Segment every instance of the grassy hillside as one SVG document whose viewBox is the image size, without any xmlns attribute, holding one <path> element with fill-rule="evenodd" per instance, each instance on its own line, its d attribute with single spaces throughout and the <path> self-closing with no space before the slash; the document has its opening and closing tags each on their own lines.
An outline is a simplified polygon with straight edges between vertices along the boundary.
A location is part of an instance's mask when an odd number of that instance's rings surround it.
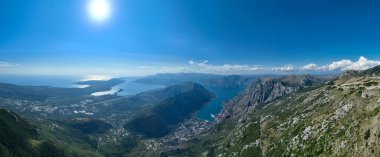
<svg viewBox="0 0 380 157">
<path fill-rule="evenodd" d="M 65 152 L 61 149 L 55 146 L 51 141 L 45 140 L 40 136 L 38 130 L 30 124 L 14 113 L 0 108 L 0 152 L 1 156 L 8 157 L 20 156 L 25 157 L 47 157 L 52 156 L 61 157 L 66 156 Z"/>
</svg>

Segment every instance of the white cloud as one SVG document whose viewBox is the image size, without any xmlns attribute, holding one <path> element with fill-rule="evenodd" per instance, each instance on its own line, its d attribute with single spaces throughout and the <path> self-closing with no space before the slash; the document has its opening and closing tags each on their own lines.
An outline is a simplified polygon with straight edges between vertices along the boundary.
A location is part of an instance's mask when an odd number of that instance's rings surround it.
<svg viewBox="0 0 380 157">
<path fill-rule="evenodd" d="M 337 61 L 332 63 L 329 65 L 328 66 L 328 70 L 332 70 L 341 69 L 351 65 L 352 63 L 352 61 L 348 60 L 340 60 L 342 61 Z"/>
<path fill-rule="evenodd" d="M 258 66 L 240 65 L 233 65 L 229 64 L 219 65 L 215 65 L 209 64 L 209 61 L 207 60 L 196 62 L 198 61 L 196 61 L 191 60 L 187 62 L 191 65 L 188 69 L 187 67 L 187 71 L 194 72 L 212 73 L 223 74 L 247 74 L 255 72 L 262 70 L 262 68 Z"/>
<path fill-rule="evenodd" d="M 380 65 L 380 61 L 369 60 L 366 58 L 362 56 L 361 56 L 358 61 L 354 62 L 350 65 L 342 69 L 345 70 L 363 70 L 374 67 L 375 66 Z"/>
<path fill-rule="evenodd" d="M 259 74 L 272 73 L 282 73 L 286 72 L 286 73 L 299 71 L 299 68 L 290 65 L 286 65 L 281 67 L 263 67 L 259 65 L 249 65 L 229 64 L 217 65 L 209 64 L 209 60 L 202 61 L 198 61 L 190 60 L 188 62 L 190 66 L 187 70 L 187 71 L 194 72 L 209 73 L 224 74 L 254 74 L 261 73 Z"/>
<path fill-rule="evenodd" d="M 280 67 L 264 67 L 257 65 L 249 65 L 229 64 L 217 65 L 209 64 L 209 60 L 201 61 L 197 61 L 191 60 L 187 63 L 191 66 L 185 70 L 191 72 L 211 73 L 220 74 L 256 74 L 261 73 L 259 74 L 272 73 L 282 73 L 287 72 L 285 73 L 294 72 L 298 72 L 296 71 L 300 69 L 290 65 L 288 65 Z"/>
<path fill-rule="evenodd" d="M 272 68 L 272 71 L 280 71 L 289 72 L 294 71 L 297 69 L 295 67 L 291 66 L 285 66 L 281 67 L 276 67 Z"/>
<path fill-rule="evenodd" d="M 354 70 L 363 70 L 374 67 L 375 66 L 380 65 L 380 61 L 370 60 L 362 56 L 357 60 L 359 61 L 354 62 L 350 60 L 344 59 L 339 61 L 335 61 L 329 64 L 321 66 L 319 66 L 315 64 L 307 64 L 300 69 L 305 70 L 324 71 L 334 71 L 339 70 L 337 71 Z"/>
<path fill-rule="evenodd" d="M 302 67 L 302 70 L 317 70 L 318 68 L 319 67 L 315 64 L 312 63 L 308 64 Z"/>
<path fill-rule="evenodd" d="M 196 61 L 190 60 L 186 63 L 178 65 L 157 64 L 139 65 L 139 64 L 130 66 L 128 65 L 115 67 L 115 68 L 101 68 L 86 67 L 82 68 L 64 67 L 59 67 L 59 73 L 63 75 L 88 75 L 95 74 L 111 76 L 141 76 L 159 73 L 167 73 L 190 72 L 202 73 L 225 74 L 302 74 L 306 73 L 317 74 L 321 74 L 336 73 L 347 70 L 364 70 L 375 66 L 380 65 L 380 60 L 370 60 L 362 56 L 357 61 L 353 61 L 346 59 L 331 62 L 330 64 L 319 65 L 312 63 L 307 64 L 303 66 L 286 65 L 284 66 L 263 66 L 252 64 L 253 65 L 239 64 L 226 64 L 216 65 L 207 60 Z M 35 65 L 21 66 L 18 64 L 14 64 L 7 62 L 0 62 L 0 74 L 57 74 L 57 66 L 41 66 Z"/>
<path fill-rule="evenodd" d="M 19 66 L 19 64 L 13 64 L 8 62 L 4 62 L 0 61 L 0 67 L 12 67 Z"/>
<path fill-rule="evenodd" d="M 112 78 L 110 76 L 102 75 L 87 75 L 89 76 L 85 76 L 87 77 L 81 80 L 81 81 L 96 80 L 109 80 Z"/>
<path fill-rule="evenodd" d="M 229 64 L 219 65 L 215 65 L 209 64 L 209 60 L 200 61 L 196 61 L 192 60 L 188 61 L 190 68 L 186 68 L 185 67 L 186 71 L 197 72 L 209 73 L 228 74 L 246 74 L 259 73 L 263 74 L 268 73 L 303 73 L 306 71 L 311 73 L 332 72 L 336 72 L 348 70 L 362 70 L 370 68 L 375 66 L 380 65 L 380 61 L 370 60 L 362 56 L 355 62 L 347 59 L 343 59 L 338 61 L 333 61 L 332 63 L 320 66 L 316 64 L 310 63 L 300 67 L 296 67 L 291 65 L 287 65 L 280 67 L 262 67 L 258 65 L 233 65 Z"/>
<path fill-rule="evenodd" d="M 207 60 L 202 61 L 198 62 L 191 60 L 188 62 L 190 65 L 204 66 L 208 66 L 207 65 L 209 61 Z"/>
</svg>

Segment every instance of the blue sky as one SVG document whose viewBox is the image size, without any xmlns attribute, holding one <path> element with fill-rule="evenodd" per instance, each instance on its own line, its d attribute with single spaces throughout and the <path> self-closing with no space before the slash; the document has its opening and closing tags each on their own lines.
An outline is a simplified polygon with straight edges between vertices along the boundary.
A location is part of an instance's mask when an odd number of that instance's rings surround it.
<svg viewBox="0 0 380 157">
<path fill-rule="evenodd" d="M 0 74 L 46 74 L 55 75 L 64 74 L 68 75 L 91 74 L 124 75 L 142 75 L 160 72 L 204 72 L 228 74 L 239 73 L 251 73 L 258 68 L 261 72 L 274 71 L 283 71 L 287 67 L 291 67 L 288 71 L 298 71 L 308 64 L 315 64 L 313 71 L 324 69 L 335 62 L 349 60 L 345 66 L 334 70 L 342 70 L 354 67 L 362 68 L 377 65 L 380 58 L 380 47 L 378 43 L 380 39 L 380 11 L 380 1 L 372 0 L 353 1 L 355 0 L 239 0 L 106 0 L 111 4 L 112 15 L 106 20 L 100 23 L 91 20 L 87 9 L 90 2 L 95 0 L 1 0 L 0 8 Z M 358 58 L 362 56 L 366 57 L 364 62 Z"/>
</svg>

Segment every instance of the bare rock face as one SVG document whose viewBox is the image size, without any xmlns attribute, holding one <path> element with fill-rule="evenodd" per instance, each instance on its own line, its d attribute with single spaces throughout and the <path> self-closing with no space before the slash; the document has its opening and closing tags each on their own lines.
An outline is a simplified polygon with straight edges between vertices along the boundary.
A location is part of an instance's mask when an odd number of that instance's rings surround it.
<svg viewBox="0 0 380 157">
<path fill-rule="evenodd" d="M 296 92 L 302 89 L 307 87 L 321 85 L 332 77 L 317 77 L 309 75 L 291 75 L 280 78 L 268 78 L 260 79 L 256 82 L 252 82 L 243 92 L 233 99 L 224 103 L 224 106 L 222 111 L 219 115 L 217 120 L 221 121 L 223 119 L 238 115 L 244 114 L 249 110 L 254 110 L 263 107 L 268 103 L 273 101 L 276 99 L 288 94 Z"/>
<path fill-rule="evenodd" d="M 375 96 L 376 95 L 372 92 L 367 90 L 363 90 L 365 91 L 362 91 L 362 93 L 361 97 L 364 98 L 371 98 Z"/>
</svg>

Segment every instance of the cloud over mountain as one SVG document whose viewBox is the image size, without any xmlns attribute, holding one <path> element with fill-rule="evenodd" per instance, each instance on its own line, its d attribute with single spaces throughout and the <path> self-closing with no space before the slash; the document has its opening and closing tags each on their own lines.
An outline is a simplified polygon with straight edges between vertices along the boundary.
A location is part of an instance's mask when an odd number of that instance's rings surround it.
<svg viewBox="0 0 380 157">
<path fill-rule="evenodd" d="M 287 65 L 279 67 L 264 67 L 257 65 L 245 65 L 233 64 L 235 65 L 230 64 L 216 65 L 210 64 L 208 60 L 198 61 L 191 60 L 187 62 L 190 66 L 185 71 L 198 72 L 210 73 L 225 74 L 243 74 L 266 73 L 297 73 L 308 72 L 313 73 L 334 72 L 338 72 L 348 70 L 362 70 L 370 68 L 375 66 L 380 65 L 380 61 L 370 60 L 362 56 L 356 61 L 352 61 L 347 59 L 343 59 L 338 61 L 334 61 L 329 64 L 319 66 L 318 64 L 310 63 L 300 67 L 293 66 L 291 65 Z"/>
<path fill-rule="evenodd" d="M 69 67 L 61 67 L 60 70 L 61 74 L 84 74 L 89 75 L 95 74 L 113 76 L 139 76 L 150 75 L 158 73 L 175 73 L 182 72 L 201 73 L 222 74 L 226 75 L 239 74 L 303 74 L 307 73 L 312 74 L 337 74 L 343 71 L 350 70 L 364 70 L 375 66 L 380 65 L 380 60 L 371 60 L 361 55 L 358 60 L 354 61 L 348 59 L 344 59 L 330 62 L 331 63 L 319 65 L 314 63 L 309 63 L 305 65 L 296 65 L 288 64 L 281 66 L 263 66 L 252 63 L 251 65 L 247 64 L 214 64 L 208 60 L 190 60 L 182 64 L 166 65 L 158 65 L 152 64 L 135 66 L 131 66 L 124 68 L 116 67 L 111 70 L 107 69 L 107 70 L 97 68 L 96 70 L 89 68 L 85 69 L 81 68 L 73 69 Z M 0 61 L 0 74 L 11 74 L 30 73 L 35 74 L 39 71 L 41 71 L 41 67 L 33 65 L 22 65 L 8 62 Z M 48 74 L 56 72 L 56 67 L 45 67 L 44 70 Z"/>
<path fill-rule="evenodd" d="M 344 59 L 339 61 L 335 61 L 330 64 L 319 66 L 315 64 L 312 63 L 304 66 L 304 67 L 301 68 L 304 70 L 325 71 L 332 71 L 337 70 L 341 71 L 350 70 L 364 70 L 375 66 L 380 65 L 380 61 L 370 60 L 362 56 L 355 62 L 350 60 Z"/>
<path fill-rule="evenodd" d="M 197 62 L 197 61 L 190 60 L 189 62 L 188 62 L 190 66 L 188 69 L 189 71 L 200 72 L 210 73 L 229 74 L 239 74 L 250 73 L 262 70 L 264 69 L 258 66 L 240 65 L 235 64 L 235 65 L 230 64 L 216 65 L 209 64 L 209 61 L 207 60 Z"/>
</svg>

